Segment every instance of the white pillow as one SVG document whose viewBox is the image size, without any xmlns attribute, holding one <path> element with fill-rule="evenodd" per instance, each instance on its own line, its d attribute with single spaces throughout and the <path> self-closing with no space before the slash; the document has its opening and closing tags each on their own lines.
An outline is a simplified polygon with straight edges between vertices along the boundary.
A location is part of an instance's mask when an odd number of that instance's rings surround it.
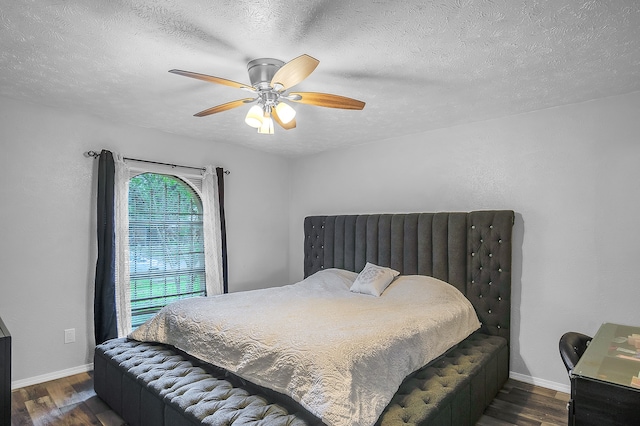
<svg viewBox="0 0 640 426">
<path fill-rule="evenodd" d="M 384 290 L 388 287 L 395 277 L 399 275 L 399 272 L 387 267 L 383 267 L 367 262 L 362 271 L 360 272 L 350 288 L 351 293 L 352 292 L 372 295 L 377 297 L 381 295 Z"/>
</svg>

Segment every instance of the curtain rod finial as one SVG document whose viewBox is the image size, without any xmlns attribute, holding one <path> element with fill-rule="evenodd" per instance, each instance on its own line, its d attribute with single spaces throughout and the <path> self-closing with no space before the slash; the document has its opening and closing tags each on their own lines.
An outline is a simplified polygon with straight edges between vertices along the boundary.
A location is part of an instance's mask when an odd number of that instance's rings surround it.
<svg viewBox="0 0 640 426">
<path fill-rule="evenodd" d="M 99 157 L 99 153 L 96 152 L 92 150 L 89 151 L 84 153 L 84 156 L 88 158 L 91 157 L 95 158 Z"/>
</svg>

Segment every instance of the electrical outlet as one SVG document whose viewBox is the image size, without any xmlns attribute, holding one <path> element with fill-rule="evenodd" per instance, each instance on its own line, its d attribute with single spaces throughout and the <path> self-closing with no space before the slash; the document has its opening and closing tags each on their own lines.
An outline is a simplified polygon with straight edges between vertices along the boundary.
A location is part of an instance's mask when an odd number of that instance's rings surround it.
<svg viewBox="0 0 640 426">
<path fill-rule="evenodd" d="M 66 344 L 75 342 L 75 328 L 71 328 L 73 329 L 65 329 L 64 331 L 65 335 L 65 339 L 64 343 Z"/>
</svg>

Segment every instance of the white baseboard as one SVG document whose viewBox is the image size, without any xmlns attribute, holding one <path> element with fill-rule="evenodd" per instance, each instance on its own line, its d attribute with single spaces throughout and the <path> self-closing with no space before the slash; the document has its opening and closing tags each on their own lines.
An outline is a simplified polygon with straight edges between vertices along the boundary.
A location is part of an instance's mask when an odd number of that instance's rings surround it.
<svg viewBox="0 0 640 426">
<path fill-rule="evenodd" d="M 554 382 L 525 375 L 517 373 L 511 371 L 509 375 L 510 378 L 519 381 L 534 385 L 539 386 L 558 391 L 566 393 L 570 393 L 570 385 Z"/>
<path fill-rule="evenodd" d="M 11 384 L 11 388 L 12 390 L 45 382 L 58 379 L 69 376 L 86 372 L 93 370 L 93 363 L 87 364 L 46 374 L 25 379 L 14 381 Z"/>
</svg>

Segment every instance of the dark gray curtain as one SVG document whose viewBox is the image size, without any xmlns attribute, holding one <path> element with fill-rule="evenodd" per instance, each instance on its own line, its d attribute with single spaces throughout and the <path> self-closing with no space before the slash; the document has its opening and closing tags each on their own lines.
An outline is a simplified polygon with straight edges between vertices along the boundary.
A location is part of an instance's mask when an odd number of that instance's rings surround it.
<svg viewBox="0 0 640 426">
<path fill-rule="evenodd" d="M 112 152 L 103 149 L 99 157 L 97 208 L 97 232 L 98 254 L 96 266 L 94 303 L 94 323 L 95 343 L 99 344 L 107 340 L 117 337 L 117 321 L 115 301 L 115 205 L 114 190 L 115 168 Z"/>
<path fill-rule="evenodd" d="M 216 170 L 218 187 L 220 212 L 221 232 L 222 256 L 223 278 L 223 292 L 228 294 L 228 268 L 227 259 L 226 226 L 225 220 L 224 199 L 224 172 L 223 168 L 217 167 Z"/>
</svg>

